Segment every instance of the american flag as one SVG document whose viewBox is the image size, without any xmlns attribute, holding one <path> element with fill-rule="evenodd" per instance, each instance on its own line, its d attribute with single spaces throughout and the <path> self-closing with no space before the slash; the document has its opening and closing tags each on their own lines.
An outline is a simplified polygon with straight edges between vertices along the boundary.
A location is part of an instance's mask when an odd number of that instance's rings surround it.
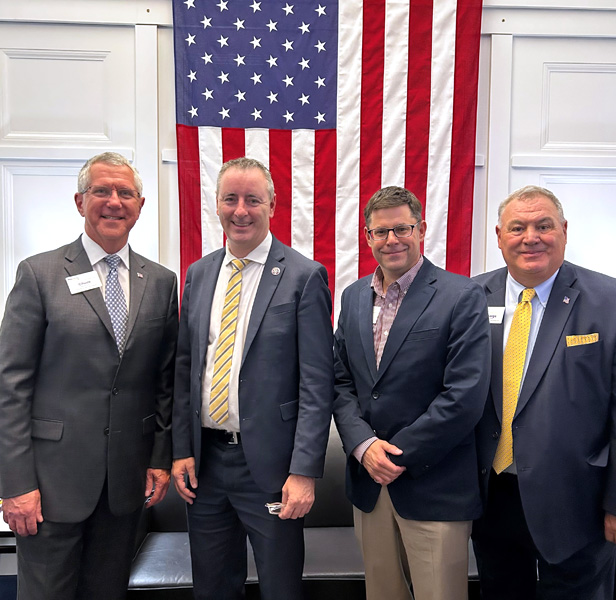
<svg viewBox="0 0 616 600">
<path fill-rule="evenodd" d="M 278 239 L 327 266 L 337 314 L 340 294 L 346 286 L 374 269 L 375 263 L 364 239 L 362 210 L 372 193 L 386 185 L 401 185 L 413 191 L 424 205 L 428 228 L 423 251 L 436 265 L 469 275 L 472 214 L 479 42 L 482 0 L 173 0 L 176 80 L 176 100 L 182 279 L 190 263 L 223 244 L 224 236 L 215 211 L 215 182 L 220 166 L 227 160 L 244 155 L 256 158 L 269 167 L 275 184 L 278 205 L 270 229 Z"/>
</svg>

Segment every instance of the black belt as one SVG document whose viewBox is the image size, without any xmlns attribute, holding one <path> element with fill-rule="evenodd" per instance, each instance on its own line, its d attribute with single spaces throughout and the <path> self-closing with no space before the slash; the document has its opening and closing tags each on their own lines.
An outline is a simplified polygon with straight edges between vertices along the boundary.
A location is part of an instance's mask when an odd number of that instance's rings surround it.
<svg viewBox="0 0 616 600">
<path fill-rule="evenodd" d="M 231 445 L 237 445 L 241 443 L 241 436 L 240 432 L 234 432 L 217 429 L 209 428 L 204 428 L 203 432 L 208 439 L 224 444 Z"/>
</svg>

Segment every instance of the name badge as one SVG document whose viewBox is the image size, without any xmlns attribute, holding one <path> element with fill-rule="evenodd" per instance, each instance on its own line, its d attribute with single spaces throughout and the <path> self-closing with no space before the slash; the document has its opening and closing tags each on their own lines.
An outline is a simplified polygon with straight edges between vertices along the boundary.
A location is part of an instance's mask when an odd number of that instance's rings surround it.
<svg viewBox="0 0 616 600">
<path fill-rule="evenodd" d="M 505 310 L 505 306 L 501 307 L 489 306 L 488 311 L 489 320 L 490 324 L 502 324 Z"/>
<path fill-rule="evenodd" d="M 69 290 L 72 295 L 93 289 L 100 288 L 102 284 L 98 275 L 94 270 L 90 272 L 67 277 L 66 280 Z"/>
</svg>

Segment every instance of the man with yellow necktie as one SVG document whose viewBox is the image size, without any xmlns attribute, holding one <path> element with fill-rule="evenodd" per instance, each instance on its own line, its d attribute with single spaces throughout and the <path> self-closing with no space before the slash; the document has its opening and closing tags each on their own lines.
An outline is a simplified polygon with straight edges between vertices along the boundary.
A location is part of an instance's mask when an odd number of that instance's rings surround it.
<svg viewBox="0 0 616 600">
<path fill-rule="evenodd" d="M 255 159 L 241 158 L 226 162 L 219 173 L 216 192 L 218 215 L 227 239 L 227 246 L 197 261 L 188 269 L 182 302 L 177 358 L 173 421 L 173 476 L 176 488 L 187 503 L 195 599 L 230 600 L 243 599 L 247 565 L 246 544 L 247 534 L 254 551 L 262 600 L 297 600 L 302 597 L 303 543 L 303 518 L 314 502 L 314 479 L 322 476 L 332 411 L 333 375 L 331 304 L 325 268 L 278 241 L 268 230 L 276 199 L 270 171 Z M 270 512 L 266 504 L 281 503 L 280 512 Z"/>
<path fill-rule="evenodd" d="M 486 292 L 492 332 L 492 376 L 488 401 L 477 434 L 484 514 L 473 526 L 473 539 L 480 575 L 482 600 L 613 600 L 616 517 L 616 315 L 609 307 L 616 297 L 616 280 L 563 261 L 568 229 L 561 204 L 551 191 L 531 185 L 512 193 L 499 207 L 496 234 L 507 267 L 476 277 Z"/>
</svg>

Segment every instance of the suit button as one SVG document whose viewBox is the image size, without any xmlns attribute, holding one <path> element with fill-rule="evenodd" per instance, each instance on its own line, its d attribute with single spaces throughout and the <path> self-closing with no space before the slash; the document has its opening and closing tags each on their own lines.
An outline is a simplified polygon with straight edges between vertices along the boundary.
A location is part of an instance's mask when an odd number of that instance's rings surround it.
<svg viewBox="0 0 616 600">
<path fill-rule="evenodd" d="M 109 435 L 109 431 L 110 431 L 108 427 L 107 426 L 104 430 L 104 435 L 108 436 Z"/>
<path fill-rule="evenodd" d="M 424 465 L 423 469 L 425 470 L 423 471 L 426 471 L 430 469 L 430 465 Z"/>
<path fill-rule="evenodd" d="M 494 432 L 492 435 L 493 439 L 498 439 L 499 437 L 499 432 Z"/>
<path fill-rule="evenodd" d="M 376 391 L 375 390 L 372 394 L 372 398 L 375 400 L 376 400 L 380 397 L 380 393 Z"/>
<path fill-rule="evenodd" d="M 196 410 L 195 413 L 195 415 L 198 419 L 199 417 L 199 411 Z"/>
<path fill-rule="evenodd" d="M 115 396 L 116 394 L 117 396 L 119 392 L 118 388 L 114 387 L 112 390 L 112 394 Z"/>
<path fill-rule="evenodd" d="M 484 468 L 482 469 L 481 470 L 481 475 L 485 475 L 487 474 L 487 470 L 488 469 Z"/>
</svg>

